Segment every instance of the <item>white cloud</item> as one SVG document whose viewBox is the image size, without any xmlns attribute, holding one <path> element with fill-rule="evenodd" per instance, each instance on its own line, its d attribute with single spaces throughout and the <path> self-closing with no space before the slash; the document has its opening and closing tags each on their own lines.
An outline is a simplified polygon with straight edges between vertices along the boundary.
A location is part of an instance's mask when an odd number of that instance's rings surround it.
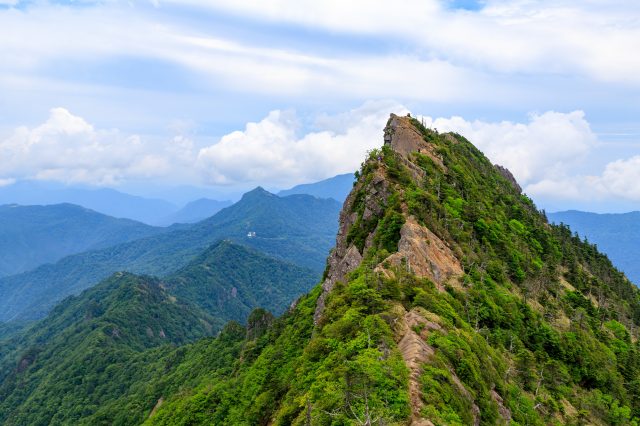
<svg viewBox="0 0 640 426">
<path fill-rule="evenodd" d="M 109 185 L 142 180 L 164 181 L 173 184 L 197 184 L 230 185 L 240 188 L 259 185 L 283 187 L 313 181 L 356 170 L 365 157 L 367 151 L 382 144 L 382 130 L 390 113 L 404 114 L 409 111 L 399 103 L 391 101 L 373 101 L 341 114 L 311 117 L 313 131 L 304 131 L 301 118 L 293 111 L 274 110 L 259 122 L 247 123 L 243 130 L 234 131 L 220 138 L 217 143 L 202 147 L 202 143 L 184 135 L 163 139 L 124 134 L 117 130 L 97 129 L 87 121 L 63 108 L 54 108 L 45 122 L 37 126 L 16 128 L 10 136 L 0 142 L 0 187 L 22 179 L 38 179 L 74 183 Z M 598 141 L 581 110 L 568 113 L 549 112 L 531 115 L 527 123 L 468 121 L 460 117 L 436 118 L 424 117 L 425 124 L 441 131 L 453 131 L 462 134 L 483 151 L 492 162 L 506 166 L 512 171 L 527 193 L 537 199 L 597 201 L 619 199 L 640 201 L 640 156 L 617 160 L 602 166 L 602 173 L 584 176 L 579 171 L 585 161 L 593 161 Z"/>
<path fill-rule="evenodd" d="M 576 171 L 588 160 L 593 161 L 594 152 L 599 142 L 581 110 L 568 113 L 549 112 L 531 115 L 528 123 L 468 121 L 460 117 L 438 118 L 424 117 L 425 125 L 443 131 L 459 132 L 485 153 L 492 162 L 505 166 L 511 171 L 527 193 L 539 199 L 595 201 L 609 200 L 619 198 L 640 201 L 640 171 L 640 156 L 617 160 L 604 165 L 602 172 L 596 175 L 585 175 Z"/>
<path fill-rule="evenodd" d="M 583 201 L 597 201 L 621 199 L 640 202 L 640 162 L 640 156 L 634 156 L 627 159 L 619 159 L 606 164 L 601 174 L 597 175 L 576 175 L 553 179 L 546 179 L 531 185 L 527 188 L 528 192 L 534 196 Z"/>
<path fill-rule="evenodd" d="M 481 121 L 467 121 L 460 117 L 438 118 L 425 117 L 425 124 L 441 131 L 450 131 L 462 134 L 486 154 L 493 162 L 507 167 L 521 184 L 526 185 L 550 178 L 564 175 L 567 170 L 585 158 L 597 142 L 597 137 L 591 130 L 582 110 L 569 113 L 547 112 L 543 114 L 532 114 L 527 124 L 509 122 L 489 123 Z"/>
<path fill-rule="evenodd" d="M 0 142 L 0 176 L 2 180 L 8 182 L 18 179 L 36 179 L 104 185 L 113 185 L 127 179 L 164 176 L 174 171 L 175 168 L 187 162 L 193 163 L 193 157 L 188 160 L 190 146 L 187 140 L 180 139 L 162 143 L 144 141 L 137 135 L 123 135 L 116 130 L 97 130 L 82 118 L 74 115 L 64 108 L 55 108 L 50 111 L 50 117 L 42 124 L 34 128 L 22 127 L 17 128 L 10 137 Z"/>
<path fill-rule="evenodd" d="M 398 3 L 357 0 L 350 2 L 301 0 L 227 1 L 176 0 L 163 2 L 156 13 L 147 13 L 142 4 L 123 6 L 126 2 L 108 2 L 88 7 L 76 8 L 35 4 L 23 10 L 0 11 L 0 57 L 11 58 L 0 66 L 0 81 L 26 77 L 41 78 L 51 64 L 77 61 L 82 63 L 129 58 L 149 58 L 174 64 L 199 74 L 198 85 L 230 88 L 238 91 L 283 96 L 335 97 L 356 99 L 387 98 L 426 101 L 510 100 L 531 92 L 531 88 L 506 79 L 504 75 L 534 74 L 579 75 L 598 80 L 640 84 L 640 56 L 635 54 L 636 40 L 640 39 L 640 11 L 634 6 L 601 8 L 598 2 L 579 3 L 553 2 L 491 1 L 479 12 L 451 11 L 435 0 L 404 0 Z M 206 30 L 189 26 L 184 21 L 172 19 L 171 9 L 193 5 L 277 24 L 283 22 L 315 27 L 328 33 L 355 33 L 366 37 L 393 38 L 393 47 L 331 54 L 332 41 L 318 51 L 317 44 L 276 42 L 267 48 L 259 38 L 245 37 L 241 40 L 212 26 Z"/>
<path fill-rule="evenodd" d="M 626 198 L 640 201 L 640 156 L 635 156 L 625 160 L 618 160 L 607 164 L 599 182 L 609 193 Z"/>
<path fill-rule="evenodd" d="M 635 54 L 640 36 L 640 5 L 622 0 L 580 2 L 543 0 L 533 1 L 509 0 L 487 0 L 482 10 L 475 12 L 447 9 L 443 0 L 400 0 L 392 4 L 381 1 L 354 0 L 347 2 L 335 0 L 319 2 L 312 0 L 268 0 L 257 2 L 250 0 L 225 1 L 221 0 L 173 0 L 168 3 L 194 5 L 277 23 L 291 23 L 336 32 L 381 36 L 399 37 L 428 51 L 431 57 L 438 57 L 455 64 L 485 68 L 500 72 L 555 73 L 578 74 L 599 80 L 640 84 L 640 56 Z"/>
<path fill-rule="evenodd" d="M 394 102 L 370 102 L 361 107 L 335 117 L 322 116 L 315 121 L 320 130 L 300 135 L 296 134 L 299 124 L 295 113 L 290 111 L 273 111 L 259 123 L 248 123 L 243 131 L 237 131 L 224 136 L 218 143 L 202 149 L 198 156 L 198 163 L 210 182 L 217 184 L 227 184 L 247 182 L 287 185 L 316 180 L 356 170 L 365 157 L 367 151 L 382 144 L 382 130 L 391 112 L 406 113 L 407 109 Z"/>
<path fill-rule="evenodd" d="M 37 79 L 49 65 L 68 61 L 91 62 L 122 58 L 150 58 L 178 65 L 199 74 L 198 84 L 247 92 L 275 95 L 304 95 L 373 98 L 398 97 L 425 100 L 455 100 L 479 98 L 484 94 L 515 88 L 502 88 L 499 83 L 490 81 L 483 73 L 457 66 L 437 58 L 422 58 L 418 52 L 409 51 L 335 56 L 287 46 L 265 47 L 251 41 L 238 41 L 225 34 L 198 31 L 163 18 L 152 19 L 135 8 L 123 10 L 113 5 L 105 5 L 99 8 L 38 7 L 0 12 L 0 56 L 12 59 L 0 65 L 0 80 L 10 81 L 30 76 Z"/>
<path fill-rule="evenodd" d="M 356 170 L 365 157 L 367 150 L 381 145 L 383 128 L 391 112 L 406 113 L 406 108 L 392 101 L 366 102 L 360 107 L 339 115 L 315 117 L 314 127 L 318 130 L 302 133 L 300 121 L 295 111 L 272 111 L 260 122 L 247 124 L 244 130 L 232 132 L 224 136 L 215 144 L 201 148 L 190 138 L 180 134 L 167 140 L 136 135 L 127 135 L 115 130 L 97 129 L 87 121 L 63 108 L 54 108 L 45 122 L 32 128 L 22 127 L 15 129 L 10 137 L 0 141 L 0 183 L 8 184 L 21 179 L 35 179 L 111 186 L 130 181 L 150 179 L 166 181 L 173 185 L 183 183 L 198 184 L 203 180 L 210 184 L 246 187 L 253 185 L 284 186 L 321 179 Z"/>
</svg>

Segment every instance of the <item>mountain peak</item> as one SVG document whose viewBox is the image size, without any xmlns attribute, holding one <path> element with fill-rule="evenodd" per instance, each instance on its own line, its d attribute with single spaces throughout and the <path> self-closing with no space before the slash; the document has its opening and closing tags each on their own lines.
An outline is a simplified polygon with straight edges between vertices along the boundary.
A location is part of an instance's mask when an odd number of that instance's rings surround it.
<svg viewBox="0 0 640 426">
<path fill-rule="evenodd" d="M 242 196 L 242 200 L 251 199 L 255 199 L 271 197 L 277 197 L 276 195 L 271 193 L 260 186 L 258 186 L 252 190 L 247 192 Z"/>
<path fill-rule="evenodd" d="M 384 130 L 384 143 L 392 148 L 396 152 L 404 156 L 408 156 L 411 152 L 420 152 L 431 149 L 429 145 L 425 140 L 421 133 L 414 124 L 415 119 L 409 115 L 405 116 L 399 116 L 392 113 Z"/>
</svg>

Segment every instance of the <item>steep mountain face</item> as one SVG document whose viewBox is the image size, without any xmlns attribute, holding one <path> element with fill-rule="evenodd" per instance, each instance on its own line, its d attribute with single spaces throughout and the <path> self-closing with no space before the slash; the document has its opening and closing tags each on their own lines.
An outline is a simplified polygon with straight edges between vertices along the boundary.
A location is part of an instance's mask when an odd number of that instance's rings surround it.
<svg viewBox="0 0 640 426">
<path fill-rule="evenodd" d="M 573 232 L 577 232 L 580 236 L 597 245 L 599 249 L 610 257 L 614 264 L 624 272 L 634 284 L 640 285 L 640 265 L 637 254 L 640 250 L 640 212 L 634 212 L 619 214 L 600 214 L 577 211 L 563 211 L 565 212 L 547 213 L 549 220 L 557 224 L 563 223 L 569 226 Z"/>
<path fill-rule="evenodd" d="M 457 134 L 431 132 L 414 119 L 392 115 L 386 128 L 383 149 L 373 151 L 357 175 L 357 181 L 342 210 L 335 250 L 331 253 L 322 282 L 277 320 L 262 309 L 250 314 L 245 328 L 231 321 L 218 337 L 162 352 L 145 352 L 126 364 L 138 366 L 132 378 L 115 375 L 109 383 L 125 383 L 97 409 L 73 417 L 76 424 L 336 425 L 454 425 L 637 424 L 640 416 L 640 349 L 637 338 L 640 321 L 640 292 L 596 248 L 575 237 L 567 227 L 551 225 L 504 171 L 491 164 L 472 144 Z"/>
<path fill-rule="evenodd" d="M 82 207 L 70 204 L 58 204 L 47 206 L 30 206 L 8 205 L 0 206 L 0 276 L 12 275 L 26 271 L 46 263 L 55 262 L 68 255 L 103 248 L 164 232 L 163 228 L 156 228 L 127 219 L 118 219 L 95 212 Z"/>
<path fill-rule="evenodd" d="M 194 359 L 184 358 L 185 350 L 174 347 L 220 332 L 225 323 L 233 319 L 248 324 L 247 334 L 253 338 L 260 336 L 273 320 L 273 315 L 261 309 L 251 311 L 261 305 L 279 313 L 284 311 L 297 296 L 309 290 L 315 283 L 316 276 L 312 271 L 280 261 L 227 241 L 222 241 L 209 248 L 193 262 L 165 280 L 119 272 L 100 284 L 62 302 L 44 319 L 19 334 L 0 342 L 0 424 L 88 424 L 139 423 L 144 419 L 145 411 L 140 409 L 158 400 L 156 386 L 167 392 L 166 386 L 181 386 L 186 376 L 198 376 L 198 370 L 175 372 L 172 367 L 188 362 L 201 362 L 201 352 Z M 224 335 L 214 342 L 201 342 L 196 345 L 198 352 L 214 347 L 216 352 L 206 355 L 207 363 L 198 367 L 205 370 L 211 366 L 234 361 L 224 353 L 238 355 L 239 342 L 245 337 L 245 330 L 236 322 L 226 328 L 234 332 L 233 342 L 226 342 Z M 134 389 L 140 394 L 121 401 L 122 393 Z M 105 410 L 106 406 L 116 404 L 131 404 L 130 408 Z M 165 374 L 170 372 L 180 378 L 171 381 Z"/>
<path fill-rule="evenodd" d="M 210 245 L 222 239 L 229 239 L 254 248 L 269 255 L 315 271 L 320 275 L 334 238 L 340 206 L 335 200 L 322 200 L 306 195 L 279 197 L 260 188 L 243 195 L 239 202 L 219 212 L 215 216 L 186 228 L 144 238 L 104 249 L 69 256 L 52 265 L 44 265 L 26 273 L 0 279 L 0 321 L 42 318 L 56 302 L 69 295 L 78 293 L 119 270 L 126 270 L 136 273 L 165 276 L 174 272 L 192 260 Z"/>
<path fill-rule="evenodd" d="M 140 197 L 120 192 L 113 189 L 105 188 L 94 189 L 70 187 L 58 184 L 50 184 L 34 181 L 22 181 L 11 185 L 0 187 L 0 204 L 41 205 L 51 205 L 65 203 L 75 204 L 116 218 L 126 218 L 154 225 L 158 224 L 162 219 L 178 210 L 176 206 L 164 200 Z"/>
<path fill-rule="evenodd" d="M 162 220 L 162 224 L 169 225 L 176 223 L 195 223 L 210 217 L 212 216 L 224 208 L 228 207 L 233 204 L 231 201 L 221 201 L 205 198 L 201 198 L 188 203 L 176 212 Z"/>
<path fill-rule="evenodd" d="M 266 256 L 256 251 L 226 240 L 215 244 L 195 259 L 191 263 L 165 279 L 167 290 L 181 299 L 190 301 L 211 315 L 224 321 L 233 320 L 244 323 L 252 310 L 261 306 L 279 315 L 297 298 L 311 289 L 317 282 L 317 274 L 312 270 Z"/>
<path fill-rule="evenodd" d="M 409 117 L 392 116 L 385 131 L 385 144 L 363 163 L 356 185 L 344 204 L 336 246 L 329 260 L 324 282 L 257 338 L 247 338 L 241 345 L 239 362 L 202 371 L 177 395 L 159 390 L 163 403 L 150 413 L 146 423 L 167 425 L 188 423 L 301 425 L 360 424 L 464 425 L 473 424 L 636 424 L 640 415 L 640 354 L 636 335 L 640 319 L 640 292 L 594 247 L 573 236 L 568 228 L 549 225 L 532 203 L 509 178 L 460 135 L 434 133 Z"/>
<path fill-rule="evenodd" d="M 312 183 L 297 185 L 292 188 L 278 192 L 278 196 L 285 196 L 297 194 L 306 194 L 321 198 L 332 198 L 342 203 L 351 191 L 354 181 L 354 175 L 350 173 L 338 175 L 321 181 Z"/>
<path fill-rule="evenodd" d="M 194 306 L 177 299 L 166 291 L 158 279 L 119 273 L 79 296 L 67 299 L 56 307 L 47 319 L 31 327 L 20 336 L 3 343 L 3 350 L 0 356 L 0 424 L 67 424 L 96 410 L 104 399 L 119 392 L 120 388 L 139 376 L 135 369 L 142 369 L 141 365 L 131 364 L 130 360 L 152 348 L 165 348 L 157 351 L 156 356 L 168 350 L 171 344 L 181 344 L 213 333 L 213 323 L 210 317 Z M 125 380 L 122 370 L 131 375 Z"/>
</svg>

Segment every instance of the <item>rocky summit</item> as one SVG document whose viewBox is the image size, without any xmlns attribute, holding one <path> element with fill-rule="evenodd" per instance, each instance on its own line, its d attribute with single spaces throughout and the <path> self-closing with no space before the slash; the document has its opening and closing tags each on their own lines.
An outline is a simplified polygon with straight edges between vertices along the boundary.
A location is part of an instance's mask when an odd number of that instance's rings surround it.
<svg viewBox="0 0 640 426">
<path fill-rule="evenodd" d="M 565 226 L 552 225 L 523 192 L 509 171 L 493 164 L 463 136 L 431 130 L 412 117 L 391 116 L 381 138 L 381 148 L 373 150 L 363 162 L 341 212 L 338 234 L 321 283 L 277 319 L 262 309 L 250 314 L 248 328 L 230 321 L 217 336 L 173 347 L 153 348 L 131 355 L 136 376 L 109 375 L 109 387 L 118 391 L 107 394 L 97 372 L 86 393 L 102 392 L 96 403 L 65 418 L 65 406 L 83 402 L 66 399 L 51 410 L 59 423 L 96 424 L 333 425 L 634 425 L 640 421 L 640 350 L 637 339 L 640 322 L 640 292 L 596 247 L 581 240 Z M 0 406 L 0 420 L 8 424 L 47 423 L 46 415 L 35 419 L 30 404 L 48 404 L 45 396 L 35 402 L 7 385 L 0 388 L 0 401 L 10 401 L 16 406 Z M 12 383 L 29 382 L 30 367 L 12 373 Z M 99 335 L 101 347 L 117 337 Z M 36 355 L 28 365 L 38 365 Z"/>
</svg>

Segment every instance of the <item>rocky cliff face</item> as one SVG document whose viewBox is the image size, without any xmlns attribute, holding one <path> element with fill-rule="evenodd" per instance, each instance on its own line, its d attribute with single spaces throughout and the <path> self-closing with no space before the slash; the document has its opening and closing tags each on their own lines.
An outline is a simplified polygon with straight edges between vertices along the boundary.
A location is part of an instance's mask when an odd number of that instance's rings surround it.
<svg viewBox="0 0 640 426">
<path fill-rule="evenodd" d="M 336 240 L 336 244 L 327 261 L 327 272 L 322 285 L 322 293 L 318 300 L 314 320 L 317 324 L 324 309 L 326 296 L 338 281 L 344 281 L 348 273 L 356 269 L 361 264 L 364 252 L 372 245 L 373 231 L 369 234 L 365 240 L 364 248 L 358 248 L 354 242 L 349 239 L 349 231 L 361 220 L 369 220 L 373 217 L 381 215 L 386 205 L 389 194 L 388 184 L 383 172 L 379 170 L 369 182 L 358 181 L 344 203 L 339 220 L 339 229 Z M 357 212 L 360 203 L 361 213 Z"/>
<path fill-rule="evenodd" d="M 560 232 L 552 229 L 527 198 L 509 170 L 491 163 L 465 139 L 455 134 L 440 134 L 420 126 L 415 119 L 392 114 L 384 130 L 384 147 L 374 151 L 363 164 L 358 180 L 343 206 L 335 249 L 329 257 L 321 294 L 317 301 L 314 318 L 315 330 L 334 327 L 336 305 L 328 306 L 334 290 L 342 294 L 362 279 L 379 294 L 385 294 L 387 285 L 399 285 L 402 296 L 387 297 L 387 311 L 381 316 L 391 325 L 393 340 L 407 371 L 409 424 L 419 426 L 439 424 L 510 424 L 516 418 L 530 424 L 578 422 L 578 408 L 589 394 L 579 382 L 571 382 L 573 396 L 551 396 L 551 383 L 545 397 L 540 397 L 545 381 L 555 380 L 545 375 L 545 369 L 573 363 L 574 359 L 564 358 L 550 346 L 543 349 L 522 333 L 537 333 L 541 326 L 557 339 L 573 339 L 571 330 L 568 337 L 559 337 L 575 311 L 565 300 L 575 297 L 576 287 L 567 287 L 567 269 L 583 271 L 606 287 L 620 289 L 610 293 L 611 299 L 620 302 L 620 294 L 633 290 L 622 276 L 600 275 L 573 255 L 559 256 L 558 248 L 574 253 Z M 511 319 L 500 326 L 495 320 L 515 305 L 520 313 L 507 314 Z M 386 362 L 390 349 L 387 342 L 378 346 L 381 362 Z M 602 416 L 593 413 L 586 415 L 593 424 L 603 424 Z M 634 323 L 630 315 L 619 313 L 629 325 Z M 583 335 L 587 342 L 601 331 Z M 616 283 L 603 284 L 612 278 Z"/>
<path fill-rule="evenodd" d="M 249 320 L 249 341 L 241 343 L 241 357 L 192 390 L 179 383 L 180 394 L 167 399 L 149 421 L 153 424 L 180 424 L 198 419 L 214 424 L 317 425 L 457 425 L 640 424 L 640 347 L 637 340 L 640 323 L 640 292 L 593 247 L 573 236 L 567 228 L 552 226 L 513 182 L 512 176 L 494 165 L 462 135 L 436 133 L 412 118 L 392 115 L 385 127 L 383 148 L 371 151 L 342 210 L 336 246 L 328 260 L 325 278 L 321 286 L 302 298 L 283 318 L 273 319 L 263 313 Z"/>
<path fill-rule="evenodd" d="M 323 290 L 318 302 L 315 314 L 315 323 L 320 320 L 327 295 L 338 281 L 344 281 L 348 274 L 359 266 L 374 242 L 379 223 L 367 229 L 365 224 L 371 223 L 372 218 L 382 218 L 389 203 L 389 196 L 393 193 L 404 192 L 402 185 L 393 185 L 386 166 L 381 154 L 374 153 L 365 163 L 365 167 L 373 168 L 372 174 L 365 179 L 359 179 L 344 203 L 340 216 L 336 245 L 327 262 L 327 272 L 322 285 Z M 404 218 L 404 224 L 400 230 L 400 238 L 397 252 L 390 255 L 381 262 L 375 270 L 388 276 L 394 274 L 383 265 L 390 264 L 397 267 L 403 265 L 418 276 L 429 278 L 442 288 L 445 283 L 453 281 L 463 273 L 460 262 L 446 243 L 410 215 L 406 205 L 400 204 L 400 211 Z M 426 142 L 409 118 L 392 114 L 384 130 L 384 144 L 397 154 L 399 159 L 411 172 L 413 180 L 424 178 L 424 171 L 412 161 L 412 155 L 416 153 L 427 155 L 441 170 L 447 171 L 434 146 Z M 359 248 L 353 240 L 349 238 L 349 232 L 359 226 L 365 228 L 364 246 Z"/>
</svg>

